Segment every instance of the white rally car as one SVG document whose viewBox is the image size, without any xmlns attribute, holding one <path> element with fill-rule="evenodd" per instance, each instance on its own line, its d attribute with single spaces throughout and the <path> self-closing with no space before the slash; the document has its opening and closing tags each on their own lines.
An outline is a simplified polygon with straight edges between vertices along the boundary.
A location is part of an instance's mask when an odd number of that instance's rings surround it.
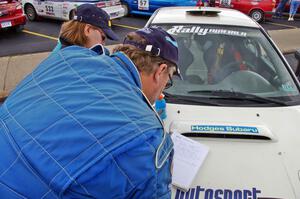
<svg viewBox="0 0 300 199">
<path fill-rule="evenodd" d="M 161 26 L 176 38 L 178 42 L 180 57 L 180 69 L 183 76 L 183 81 L 173 77 L 173 86 L 165 91 L 167 106 L 167 117 L 165 121 L 166 129 L 171 132 L 177 132 L 189 137 L 205 145 L 209 148 L 208 154 L 189 190 L 185 192 L 173 186 L 172 198 L 183 199 L 300 199 L 300 88 L 298 80 L 282 54 L 268 35 L 261 26 L 247 16 L 235 10 L 212 8 L 175 7 L 171 8 L 163 8 L 155 12 L 145 26 Z"/>
<path fill-rule="evenodd" d="M 80 5 L 86 3 L 96 4 L 98 8 L 99 7 L 106 11 L 109 15 L 111 19 L 119 18 L 124 16 L 124 9 L 121 5 L 120 0 L 22 0 L 23 9 L 29 20 L 31 21 L 36 20 L 38 16 L 51 18 L 63 20 L 68 20 L 72 19 L 75 13 L 74 12 L 75 8 Z"/>
</svg>

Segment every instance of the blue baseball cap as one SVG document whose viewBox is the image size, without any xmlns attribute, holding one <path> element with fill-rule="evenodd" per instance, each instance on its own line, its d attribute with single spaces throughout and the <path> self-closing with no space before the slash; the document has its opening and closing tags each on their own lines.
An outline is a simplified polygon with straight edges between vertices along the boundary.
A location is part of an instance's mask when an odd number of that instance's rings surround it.
<svg viewBox="0 0 300 199">
<path fill-rule="evenodd" d="M 160 27 L 154 26 L 156 27 L 143 28 L 136 31 L 134 32 L 144 38 L 146 40 L 146 44 L 142 44 L 138 42 L 126 39 L 126 37 L 123 43 L 124 44 L 129 44 L 134 46 L 140 49 L 150 53 L 155 56 L 158 56 L 164 59 L 169 61 L 175 65 L 176 69 L 175 73 L 173 73 L 181 78 L 182 78 L 180 72 L 178 64 L 178 45 L 176 40 L 168 33 Z"/>
<path fill-rule="evenodd" d="M 119 37 L 113 32 L 109 25 L 110 21 L 109 23 L 110 18 L 108 14 L 103 10 L 99 8 L 94 4 L 83 4 L 79 6 L 76 9 L 75 15 L 73 19 L 77 21 L 89 24 L 99 28 L 102 29 L 106 36 L 111 40 L 119 41 Z"/>
</svg>

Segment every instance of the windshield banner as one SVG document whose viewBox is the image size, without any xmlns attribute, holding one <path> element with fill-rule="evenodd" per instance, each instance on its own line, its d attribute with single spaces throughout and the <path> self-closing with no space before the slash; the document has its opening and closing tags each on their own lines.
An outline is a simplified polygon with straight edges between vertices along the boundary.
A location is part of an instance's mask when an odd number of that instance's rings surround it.
<svg viewBox="0 0 300 199">
<path fill-rule="evenodd" d="M 189 26 L 177 25 L 179 26 L 174 26 L 166 31 L 169 32 L 167 33 L 174 35 L 185 33 L 188 34 L 195 34 L 199 35 L 214 34 L 229 35 L 242 37 L 246 37 L 248 33 L 239 31 L 219 28 L 204 28 L 200 26 Z"/>
</svg>

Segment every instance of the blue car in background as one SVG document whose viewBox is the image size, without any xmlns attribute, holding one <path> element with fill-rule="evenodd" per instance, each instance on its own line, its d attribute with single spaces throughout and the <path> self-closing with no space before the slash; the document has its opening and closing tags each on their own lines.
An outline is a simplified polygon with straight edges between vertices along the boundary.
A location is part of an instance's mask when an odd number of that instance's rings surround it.
<svg viewBox="0 0 300 199">
<path fill-rule="evenodd" d="M 196 6 L 198 0 L 121 0 L 121 2 L 125 10 L 125 15 L 132 14 L 149 15 L 149 16 L 157 9 L 161 7 L 178 6 Z"/>
</svg>

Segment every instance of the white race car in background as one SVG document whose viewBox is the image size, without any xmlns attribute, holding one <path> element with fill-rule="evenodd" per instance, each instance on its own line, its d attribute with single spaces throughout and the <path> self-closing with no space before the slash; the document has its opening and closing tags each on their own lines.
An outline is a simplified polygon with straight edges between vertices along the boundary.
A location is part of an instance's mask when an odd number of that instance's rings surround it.
<svg viewBox="0 0 300 199">
<path fill-rule="evenodd" d="M 120 0 L 64 0 L 22 0 L 22 4 L 24 12 L 27 16 L 30 21 L 34 21 L 38 16 L 51 18 L 63 20 L 69 20 L 73 18 L 75 8 L 80 5 L 86 3 L 96 4 L 98 8 L 99 7 L 106 11 L 109 15 L 111 19 L 119 18 L 124 16 L 124 9 L 121 5 Z"/>
<path fill-rule="evenodd" d="M 158 9 L 147 22 L 146 27 L 155 26 L 161 26 L 176 38 L 178 42 L 180 58 L 179 63 L 183 81 L 173 77 L 173 86 L 164 92 L 167 103 L 167 116 L 165 123 L 167 131 L 180 133 L 209 147 L 209 152 L 189 191 L 185 192 L 173 187 L 172 198 L 181 199 L 284 199 L 300 199 L 300 88 L 299 83 L 293 71 L 278 48 L 260 25 L 245 15 L 235 10 L 215 8 L 177 7 Z"/>
</svg>

